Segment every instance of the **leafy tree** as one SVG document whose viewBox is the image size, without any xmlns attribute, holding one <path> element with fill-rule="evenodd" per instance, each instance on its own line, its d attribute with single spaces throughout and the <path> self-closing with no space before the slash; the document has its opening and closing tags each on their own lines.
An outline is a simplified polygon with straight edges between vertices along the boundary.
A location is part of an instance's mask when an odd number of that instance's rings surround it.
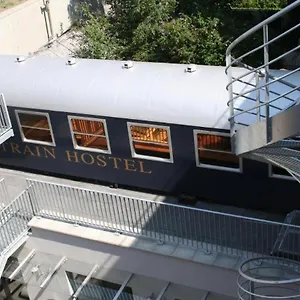
<svg viewBox="0 0 300 300">
<path fill-rule="evenodd" d="M 111 7 L 111 9 L 108 14 L 108 18 L 112 25 L 113 23 L 113 28 L 114 33 L 121 39 L 126 40 L 130 40 L 133 36 L 134 31 L 141 23 L 145 22 L 153 24 L 166 21 L 173 17 L 175 11 L 176 5 L 176 0 L 106 0 L 107 5 Z"/>
<path fill-rule="evenodd" d="M 217 18 L 213 18 L 205 17 L 200 14 L 189 16 L 185 14 L 178 14 L 176 5 L 178 4 L 176 0 L 108 0 L 106 3 L 112 7 L 107 17 L 92 14 L 85 9 L 86 24 L 80 28 L 83 37 L 78 55 L 82 57 L 95 58 L 134 59 L 132 60 L 169 62 L 176 63 L 185 63 L 220 64 L 224 61 L 224 54 L 226 43 L 219 34 L 219 28 L 221 25 Z"/>
<path fill-rule="evenodd" d="M 86 13 L 87 23 L 80 28 L 81 32 L 80 47 L 76 54 L 80 57 L 89 58 L 114 59 L 119 59 L 119 53 L 122 52 L 122 46 L 118 42 L 115 36 L 111 35 L 110 31 L 111 25 L 106 18 L 102 17 L 98 18 L 90 13 Z"/>
<path fill-rule="evenodd" d="M 191 63 L 220 65 L 225 63 L 225 50 L 231 41 L 259 21 L 250 16 L 248 12 L 237 13 L 231 9 L 232 5 L 254 6 L 254 3 L 277 6 L 284 5 L 286 0 L 245 0 L 239 1 L 233 0 L 113 0 L 105 0 L 110 7 L 109 15 L 105 16 L 92 12 L 85 6 L 82 14 L 84 22 L 79 26 L 82 36 L 78 56 L 89 58 L 112 59 L 129 59 L 141 61 L 151 61 L 177 63 Z M 241 54 L 261 42 L 261 34 L 246 41 L 240 48 L 237 54 Z M 251 59 L 258 60 L 256 56 L 247 61 L 251 65 Z"/>
<path fill-rule="evenodd" d="M 222 64 L 224 57 L 225 45 L 217 30 L 219 20 L 204 18 L 200 15 L 193 17 L 183 15 L 177 18 L 169 20 L 170 21 L 152 25 L 146 22 L 141 23 L 134 33 L 133 40 L 131 46 L 131 55 L 134 60 L 157 61 L 163 62 L 166 61 L 172 63 L 190 63 L 213 64 Z M 220 52 L 218 54 L 216 50 Z"/>
<path fill-rule="evenodd" d="M 274 0 L 270 1 L 262 0 L 235 0 L 231 2 L 231 6 L 234 7 L 242 9 L 276 9 L 274 10 L 280 9 L 287 5 L 288 0 Z"/>
</svg>

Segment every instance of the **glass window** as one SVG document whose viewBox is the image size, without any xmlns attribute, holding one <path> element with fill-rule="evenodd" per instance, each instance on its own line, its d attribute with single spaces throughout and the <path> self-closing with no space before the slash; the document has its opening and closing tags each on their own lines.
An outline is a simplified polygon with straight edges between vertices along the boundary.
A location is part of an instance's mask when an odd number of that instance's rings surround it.
<svg viewBox="0 0 300 300">
<path fill-rule="evenodd" d="M 23 142 L 28 142 L 40 144 L 51 145 L 55 145 L 51 126 L 48 114 L 44 113 L 32 112 L 20 111 L 16 111 L 17 120 L 19 124 L 21 134 Z"/>
<path fill-rule="evenodd" d="M 132 155 L 135 157 L 142 157 L 140 158 L 159 160 L 171 162 L 173 161 L 172 153 L 170 137 L 170 132 L 168 127 L 155 126 L 149 125 L 133 124 L 129 123 L 128 126 L 131 144 Z"/>
<path fill-rule="evenodd" d="M 196 154 L 196 160 L 198 166 L 202 165 L 207 166 L 214 166 L 220 168 L 224 168 L 239 169 L 240 167 L 239 157 L 231 152 L 231 145 L 230 136 L 226 134 L 220 133 L 215 133 L 194 131 L 195 136 Z"/>
<path fill-rule="evenodd" d="M 76 117 L 69 117 L 69 121 L 73 140 L 74 147 L 77 149 L 87 150 L 97 152 L 110 153 L 110 146 L 107 131 L 105 120 L 95 119 L 91 119 Z"/>
<path fill-rule="evenodd" d="M 118 276 L 114 281 L 114 282 L 92 277 L 85 286 L 84 286 L 77 299 L 80 300 L 88 300 L 95 299 L 95 300 L 99 299 L 112 300 L 116 295 L 121 287 L 122 282 L 120 282 Z M 85 280 L 86 276 L 79 274 L 66 271 L 66 274 L 71 286 L 73 292 L 76 292 L 77 290 L 83 282 Z M 124 290 L 128 295 L 132 295 L 132 289 L 129 287 L 125 287 Z M 133 300 L 133 296 L 132 298 L 127 298 Z"/>
</svg>

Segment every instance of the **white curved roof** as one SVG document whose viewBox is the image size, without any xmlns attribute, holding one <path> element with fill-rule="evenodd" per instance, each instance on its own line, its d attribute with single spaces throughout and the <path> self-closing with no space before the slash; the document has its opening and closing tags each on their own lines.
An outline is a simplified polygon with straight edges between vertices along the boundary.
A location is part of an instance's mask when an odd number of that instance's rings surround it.
<svg viewBox="0 0 300 300">
<path fill-rule="evenodd" d="M 206 66 L 197 66 L 196 72 L 192 73 L 185 72 L 186 65 L 157 63 L 134 62 L 131 69 L 123 69 L 121 61 L 93 60 L 79 59 L 75 65 L 66 65 L 66 58 L 34 57 L 20 63 L 16 62 L 16 56 L 0 56 L 0 93 L 4 93 L 7 105 L 11 106 L 58 111 L 64 111 L 72 113 L 97 115 L 160 122 L 172 123 L 196 126 L 223 128 L 229 129 L 229 110 L 227 106 L 228 94 L 225 88 L 227 83 L 224 67 Z"/>
</svg>

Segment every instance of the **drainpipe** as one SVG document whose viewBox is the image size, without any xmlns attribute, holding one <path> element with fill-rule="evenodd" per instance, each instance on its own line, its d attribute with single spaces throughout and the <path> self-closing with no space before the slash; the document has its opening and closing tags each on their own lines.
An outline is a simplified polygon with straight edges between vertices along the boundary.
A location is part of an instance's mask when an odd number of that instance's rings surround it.
<svg viewBox="0 0 300 300">
<path fill-rule="evenodd" d="M 47 13 L 49 25 L 50 32 L 50 36 L 48 33 L 48 38 L 49 44 L 54 38 L 53 28 L 51 14 L 49 6 L 50 0 L 43 0 L 43 2 L 45 6 L 45 12 Z M 48 31 L 47 21 L 46 23 L 47 31 Z"/>
</svg>

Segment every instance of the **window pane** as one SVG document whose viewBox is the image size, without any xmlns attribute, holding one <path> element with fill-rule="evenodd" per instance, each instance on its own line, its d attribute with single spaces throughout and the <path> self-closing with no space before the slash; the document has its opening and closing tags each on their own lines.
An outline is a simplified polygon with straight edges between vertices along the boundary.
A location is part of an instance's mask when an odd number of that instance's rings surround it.
<svg viewBox="0 0 300 300">
<path fill-rule="evenodd" d="M 75 139 L 78 146 L 83 147 L 97 149 L 104 150 L 108 150 L 108 147 L 106 137 L 102 137 L 94 136 L 83 135 L 75 134 Z"/>
<path fill-rule="evenodd" d="M 141 126 L 130 126 L 132 139 L 135 140 L 145 141 L 158 143 L 167 144 L 168 144 L 168 134 L 166 129 L 161 128 L 157 128 Z"/>
<path fill-rule="evenodd" d="M 273 174 L 279 175 L 290 176 L 292 177 L 292 175 L 284 169 L 276 166 L 272 166 L 272 170 Z"/>
<path fill-rule="evenodd" d="M 27 128 L 23 128 L 22 127 L 25 138 L 29 140 L 33 140 L 47 142 L 52 143 L 52 139 L 50 130 L 37 129 Z"/>
<path fill-rule="evenodd" d="M 19 118 L 21 125 L 28 126 L 43 128 L 49 128 L 48 119 L 47 121 L 47 116 L 43 115 L 34 114 L 24 113 L 18 113 Z"/>
<path fill-rule="evenodd" d="M 197 134 L 198 142 L 198 149 L 206 149 L 231 152 L 231 146 L 230 137 L 227 137 L 215 135 L 205 134 L 199 133 Z"/>
<path fill-rule="evenodd" d="M 135 151 L 136 154 L 144 155 L 148 156 L 157 157 L 161 158 L 170 159 L 170 150 L 168 145 L 159 144 L 161 145 L 159 145 L 150 143 L 138 142 L 133 142 L 133 144 Z"/>
<path fill-rule="evenodd" d="M 205 164 L 218 166 L 225 167 L 235 168 L 239 168 L 239 159 L 236 155 L 229 153 L 222 152 L 218 152 L 202 150 L 198 150 L 199 160 L 200 163 Z"/>
<path fill-rule="evenodd" d="M 71 119 L 73 131 L 81 133 L 93 134 L 98 135 L 105 135 L 105 131 L 103 122 L 99 121 L 94 121 L 82 119 Z"/>
<path fill-rule="evenodd" d="M 88 300 L 95 299 L 95 300 L 99 299 L 112 300 L 116 295 L 121 286 L 121 284 L 116 283 L 107 281 L 100 279 L 94 278 L 92 277 L 89 281 L 84 287 L 78 297 L 78 300 Z M 73 273 L 66 271 L 67 275 L 73 291 L 77 290 L 86 277 L 79 274 Z M 128 293 L 132 295 L 132 290 L 129 288 L 125 288 Z"/>
</svg>

